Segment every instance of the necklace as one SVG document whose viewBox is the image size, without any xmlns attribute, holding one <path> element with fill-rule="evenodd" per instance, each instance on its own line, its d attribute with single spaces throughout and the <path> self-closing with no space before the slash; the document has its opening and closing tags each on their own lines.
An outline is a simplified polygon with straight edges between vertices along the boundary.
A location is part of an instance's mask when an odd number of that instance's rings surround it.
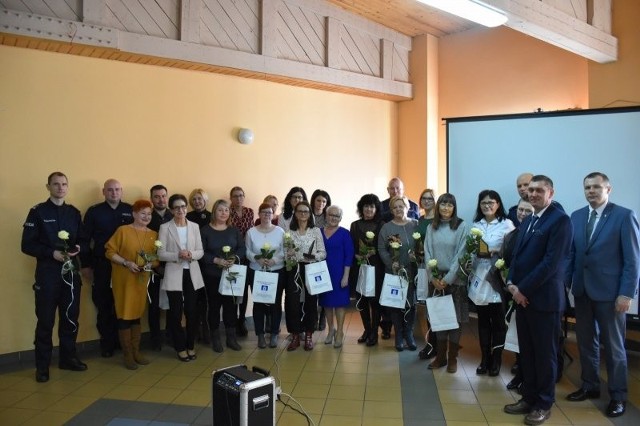
<svg viewBox="0 0 640 426">
<path fill-rule="evenodd" d="M 137 240 L 138 241 L 140 250 L 139 249 L 138 255 L 144 259 L 145 258 L 141 255 L 145 253 L 144 248 L 144 241 L 146 240 L 146 236 L 148 231 L 147 227 L 144 228 L 142 241 L 141 242 L 140 237 L 138 229 L 132 224 L 131 226 L 132 226 L 135 232 Z"/>
</svg>

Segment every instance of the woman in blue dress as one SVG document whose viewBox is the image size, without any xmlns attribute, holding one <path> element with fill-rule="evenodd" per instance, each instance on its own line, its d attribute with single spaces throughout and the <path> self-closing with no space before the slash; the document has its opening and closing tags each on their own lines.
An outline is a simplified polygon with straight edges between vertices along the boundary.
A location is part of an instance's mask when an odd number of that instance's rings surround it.
<svg viewBox="0 0 640 426">
<path fill-rule="evenodd" d="M 323 238 L 327 255 L 326 259 L 332 284 L 333 290 L 320 294 L 319 299 L 320 304 L 325 310 L 326 314 L 328 335 L 325 340 L 325 344 L 333 343 L 335 348 L 341 348 L 344 338 L 343 328 L 346 309 L 350 302 L 349 279 L 349 273 L 354 254 L 353 244 L 349 231 L 339 226 L 342 216 L 342 209 L 334 205 L 327 208 L 326 213 L 326 224 L 322 231 Z M 334 315 L 336 319 L 336 328 L 334 328 Z"/>
</svg>

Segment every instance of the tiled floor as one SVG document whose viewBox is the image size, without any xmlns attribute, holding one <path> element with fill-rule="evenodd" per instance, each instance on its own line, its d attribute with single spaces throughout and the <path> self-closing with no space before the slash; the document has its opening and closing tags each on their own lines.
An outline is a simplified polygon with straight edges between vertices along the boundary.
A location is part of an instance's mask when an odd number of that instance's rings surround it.
<svg viewBox="0 0 640 426">
<path fill-rule="evenodd" d="M 0 376 L 0 425 L 49 425 L 66 424 L 81 425 L 212 424 L 211 392 L 211 371 L 237 364 L 267 368 L 282 389 L 282 400 L 276 406 L 277 425 L 365 426 L 428 425 L 493 425 L 522 424 L 522 417 L 503 414 L 502 405 L 518 400 L 518 395 L 506 390 L 505 385 L 511 378 L 508 369 L 513 359 L 512 354 L 507 354 L 502 374 L 498 377 L 476 376 L 475 371 L 479 357 L 474 322 L 464 329 L 458 373 L 450 374 L 443 369 L 433 372 L 427 369 L 427 362 L 417 360 L 417 352 L 395 352 L 391 339 L 371 348 L 355 343 L 363 328 L 357 312 L 352 311 L 347 315 L 345 344 L 340 350 L 323 344 L 325 333 L 315 333 L 316 348 L 310 352 L 284 350 L 284 340 L 278 349 L 257 349 L 255 335 L 242 340 L 243 350 L 239 352 L 227 351 L 217 355 L 209 347 L 198 346 L 198 360 L 188 363 L 179 362 L 168 346 L 159 353 L 146 352 L 153 362 L 132 372 L 123 367 L 119 356 L 109 359 L 86 355 L 82 358 L 89 364 L 89 371 L 78 373 L 51 368 L 51 380 L 44 384 L 35 383 L 32 366 L 9 366 Z M 601 400 L 570 403 L 563 398 L 580 382 L 578 361 L 568 364 L 565 375 L 557 387 L 557 403 L 547 424 L 604 425 L 637 425 L 640 418 L 640 360 L 638 353 L 629 353 L 629 402 L 627 414 L 619 419 L 609 419 L 603 415 L 606 399 L 606 385 Z M 575 358 L 577 354 L 571 333 L 567 350 Z M 313 423 L 309 422 L 299 411 L 306 412 Z"/>
</svg>

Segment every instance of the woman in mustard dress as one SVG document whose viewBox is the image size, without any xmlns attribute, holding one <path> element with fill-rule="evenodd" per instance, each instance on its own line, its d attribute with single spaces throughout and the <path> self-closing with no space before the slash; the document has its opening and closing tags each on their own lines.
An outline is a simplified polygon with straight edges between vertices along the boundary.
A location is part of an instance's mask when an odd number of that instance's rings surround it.
<svg viewBox="0 0 640 426">
<path fill-rule="evenodd" d="M 151 267 L 157 266 L 156 243 L 159 234 L 146 227 L 151 222 L 152 210 L 152 203 L 147 200 L 138 200 L 133 205 L 133 214 L 134 220 L 132 224 L 119 227 L 105 246 L 106 256 L 112 263 L 112 288 L 118 324 L 119 336 L 124 358 L 125 368 L 132 370 L 137 369 L 137 364 L 144 365 L 150 363 L 139 351 L 141 332 L 140 320 L 146 307 L 147 299 L 147 285 L 150 279 Z"/>
</svg>

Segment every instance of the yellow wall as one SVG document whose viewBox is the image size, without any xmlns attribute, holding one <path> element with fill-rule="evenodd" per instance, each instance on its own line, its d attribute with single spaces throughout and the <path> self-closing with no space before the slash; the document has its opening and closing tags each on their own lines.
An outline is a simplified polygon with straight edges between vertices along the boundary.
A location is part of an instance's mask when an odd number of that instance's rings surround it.
<svg viewBox="0 0 640 426">
<path fill-rule="evenodd" d="M 532 112 L 538 108 L 548 111 L 576 108 L 588 108 L 588 67 L 586 59 L 550 45 L 505 27 L 493 29 L 478 29 L 441 38 L 439 45 L 439 113 L 442 118 Z M 446 189 L 446 127 L 441 125 L 438 143 L 439 152 L 438 187 L 440 193 Z"/>
<path fill-rule="evenodd" d="M 590 108 L 621 107 L 640 105 L 640 25 L 640 2 L 633 0 L 614 0 L 613 6 L 612 34 L 618 38 L 618 61 L 608 64 L 589 63 L 589 94 Z"/>
<path fill-rule="evenodd" d="M 246 204 L 255 209 L 266 194 L 273 193 L 281 199 L 292 185 L 301 185 L 310 194 L 315 188 L 323 188 L 331 194 L 333 202 L 345 208 L 344 227 L 355 219 L 355 203 L 364 192 L 373 192 L 386 197 L 386 184 L 395 166 L 397 106 L 392 102 L 294 87 L 261 81 L 191 71 L 140 65 L 0 46 L 0 194 L 3 216 L 0 226 L 0 285 L 3 289 L 0 305 L 0 354 L 31 349 L 35 320 L 32 290 L 35 260 L 19 252 L 22 224 L 30 207 L 46 199 L 46 175 L 58 169 L 68 174 L 70 182 L 68 201 L 84 212 L 88 206 L 101 200 L 100 189 L 105 178 L 116 177 L 122 181 L 128 202 L 148 195 L 148 188 L 155 183 L 164 183 L 171 192 L 187 193 L 195 187 L 203 187 L 213 200 L 220 197 L 228 198 L 228 190 L 235 185 L 243 186 L 247 195 Z M 96 339 L 94 310 L 87 285 L 82 296 L 79 342 Z M 235 139 L 238 127 L 249 127 L 255 131 L 255 142 L 248 146 L 240 145 Z"/>
</svg>

